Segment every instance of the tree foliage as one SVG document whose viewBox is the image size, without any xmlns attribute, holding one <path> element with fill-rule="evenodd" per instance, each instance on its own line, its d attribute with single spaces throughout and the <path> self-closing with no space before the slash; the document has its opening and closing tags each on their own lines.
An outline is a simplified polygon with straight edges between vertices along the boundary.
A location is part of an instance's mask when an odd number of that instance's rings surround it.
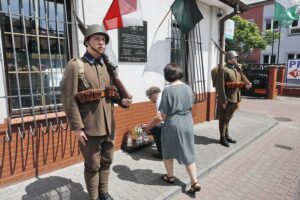
<svg viewBox="0 0 300 200">
<path fill-rule="evenodd" d="M 234 40 L 226 40 L 226 51 L 230 50 L 234 50 L 238 52 L 240 54 L 248 54 L 252 52 L 255 48 L 264 49 L 266 49 L 268 45 L 272 44 L 273 42 L 273 33 L 272 31 L 268 31 L 264 33 L 261 32 L 256 24 L 244 19 L 239 16 L 235 16 L 232 18 L 235 22 Z M 277 39 L 279 37 L 279 33 L 274 33 L 274 39 Z"/>
</svg>

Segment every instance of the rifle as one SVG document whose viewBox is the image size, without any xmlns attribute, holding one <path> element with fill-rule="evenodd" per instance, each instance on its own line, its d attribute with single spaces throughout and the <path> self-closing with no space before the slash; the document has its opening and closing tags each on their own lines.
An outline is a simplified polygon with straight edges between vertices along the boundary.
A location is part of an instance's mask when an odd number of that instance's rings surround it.
<svg viewBox="0 0 300 200">
<path fill-rule="evenodd" d="M 129 94 L 121 80 L 118 77 L 117 70 L 116 72 L 117 66 L 115 65 L 111 62 L 106 54 L 103 54 L 103 59 L 104 61 L 107 66 L 108 71 L 112 78 L 113 82 L 117 88 L 118 91 L 120 95 L 120 98 L 123 99 L 123 98 L 132 99 L 132 95 L 130 94 Z"/>
<path fill-rule="evenodd" d="M 237 70 L 241 75 L 242 81 L 245 83 L 247 90 L 248 89 L 250 88 L 247 88 L 248 86 L 252 86 L 252 84 L 249 80 L 243 73 L 242 68 L 241 70 L 241 65 L 237 63 L 234 63 L 234 66 L 235 64 Z M 211 37 L 211 39 L 214 43 L 215 45 L 219 50 L 221 52 L 224 54 L 227 53 L 214 41 Z"/>
</svg>

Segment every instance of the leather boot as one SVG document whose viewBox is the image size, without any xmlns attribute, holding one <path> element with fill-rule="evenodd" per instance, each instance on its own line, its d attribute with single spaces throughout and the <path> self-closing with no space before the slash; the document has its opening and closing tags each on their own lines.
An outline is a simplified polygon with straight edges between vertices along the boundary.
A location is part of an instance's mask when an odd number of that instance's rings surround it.
<svg viewBox="0 0 300 200">
<path fill-rule="evenodd" d="M 238 142 L 230 137 L 226 137 L 226 141 L 229 143 L 235 143 Z"/>
<path fill-rule="evenodd" d="M 221 137 L 220 140 L 220 142 L 219 142 L 222 146 L 229 147 L 230 146 L 226 139 L 224 138 L 226 137 Z"/>
<path fill-rule="evenodd" d="M 99 196 L 99 200 L 113 200 L 113 198 L 107 193 L 103 193 L 105 194 L 100 194 Z"/>
</svg>

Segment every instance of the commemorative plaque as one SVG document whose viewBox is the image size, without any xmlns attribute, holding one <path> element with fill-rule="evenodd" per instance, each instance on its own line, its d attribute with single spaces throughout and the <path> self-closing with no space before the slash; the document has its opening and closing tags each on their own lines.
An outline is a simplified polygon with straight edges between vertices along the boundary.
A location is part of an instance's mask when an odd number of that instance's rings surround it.
<svg viewBox="0 0 300 200">
<path fill-rule="evenodd" d="M 147 60 L 147 22 L 143 20 L 143 26 L 138 26 L 126 27 L 119 29 L 118 28 L 119 54 L 119 59 L 118 57 L 119 62 L 146 62 Z"/>
</svg>

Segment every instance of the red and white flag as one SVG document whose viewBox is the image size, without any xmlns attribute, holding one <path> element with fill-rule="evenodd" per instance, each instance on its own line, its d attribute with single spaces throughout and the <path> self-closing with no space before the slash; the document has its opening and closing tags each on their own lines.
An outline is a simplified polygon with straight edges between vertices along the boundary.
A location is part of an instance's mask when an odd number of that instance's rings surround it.
<svg viewBox="0 0 300 200">
<path fill-rule="evenodd" d="M 143 26 L 142 12 L 141 7 L 140 0 L 113 0 L 113 1 L 109 9 L 104 18 L 103 23 L 106 29 L 107 30 L 131 26 Z"/>
</svg>

